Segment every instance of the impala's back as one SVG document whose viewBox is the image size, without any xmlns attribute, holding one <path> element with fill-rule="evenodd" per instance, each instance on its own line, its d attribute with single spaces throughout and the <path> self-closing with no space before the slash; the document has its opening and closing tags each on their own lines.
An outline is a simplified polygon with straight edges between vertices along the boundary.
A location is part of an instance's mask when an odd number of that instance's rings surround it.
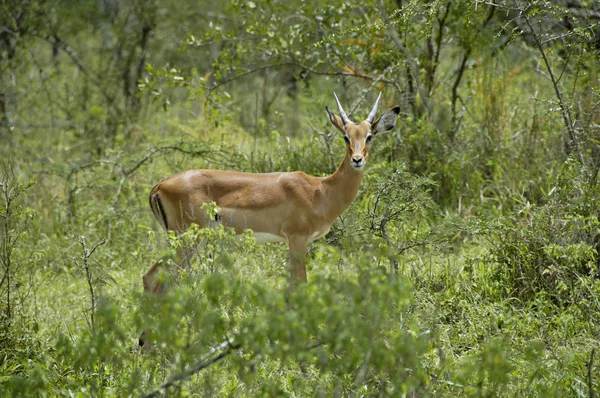
<svg viewBox="0 0 600 398">
<path fill-rule="evenodd" d="M 259 234 L 271 234 L 274 241 L 285 240 L 287 230 L 295 230 L 299 228 L 305 228 L 319 195 L 320 182 L 318 178 L 310 177 L 303 172 L 283 173 L 250 173 L 208 170 L 192 170 L 167 178 L 153 188 L 150 195 L 150 203 L 155 216 L 165 229 L 181 233 L 194 222 L 203 228 L 216 220 L 226 226 L 234 228 L 239 235 L 246 229 L 252 229 L 261 241 L 267 238 Z M 204 203 L 216 202 L 218 212 L 215 220 L 210 220 L 201 208 Z"/>
</svg>

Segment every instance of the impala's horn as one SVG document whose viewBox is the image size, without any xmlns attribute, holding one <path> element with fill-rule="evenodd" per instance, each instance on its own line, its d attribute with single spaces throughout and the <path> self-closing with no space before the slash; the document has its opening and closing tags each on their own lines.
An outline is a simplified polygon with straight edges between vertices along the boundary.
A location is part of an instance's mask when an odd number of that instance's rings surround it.
<svg viewBox="0 0 600 398">
<path fill-rule="evenodd" d="M 334 96 L 337 104 L 339 113 L 343 123 L 345 125 L 350 121 L 347 116 L 343 109 L 337 96 L 334 91 Z"/>
<path fill-rule="evenodd" d="M 379 103 L 381 96 L 381 92 L 380 92 L 374 105 L 366 120 L 368 123 L 372 124 L 376 115 Z"/>
</svg>

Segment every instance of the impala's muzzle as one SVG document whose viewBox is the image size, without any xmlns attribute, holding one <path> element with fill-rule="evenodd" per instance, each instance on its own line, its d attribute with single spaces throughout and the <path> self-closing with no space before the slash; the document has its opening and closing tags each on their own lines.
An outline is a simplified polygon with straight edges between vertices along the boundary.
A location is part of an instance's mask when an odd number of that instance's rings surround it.
<svg viewBox="0 0 600 398">
<path fill-rule="evenodd" d="M 352 157 L 352 161 L 351 163 L 354 168 L 359 169 L 363 167 L 364 167 L 365 162 L 364 161 L 364 157 L 361 155 L 353 155 Z"/>
</svg>

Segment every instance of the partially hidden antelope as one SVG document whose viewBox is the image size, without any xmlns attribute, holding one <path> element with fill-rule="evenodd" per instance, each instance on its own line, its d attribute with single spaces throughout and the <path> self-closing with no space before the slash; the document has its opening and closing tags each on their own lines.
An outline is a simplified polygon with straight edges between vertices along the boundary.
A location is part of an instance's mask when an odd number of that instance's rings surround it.
<svg viewBox="0 0 600 398">
<path fill-rule="evenodd" d="M 387 132 L 394 128 L 400 108 L 394 107 L 375 120 L 380 98 L 380 93 L 371 111 L 365 120 L 359 123 L 352 122 L 345 113 L 336 94 L 334 94 L 340 116 L 334 114 L 327 106 L 325 109 L 331 122 L 341 133 L 346 143 L 346 151 L 344 159 L 332 175 L 324 177 L 310 176 L 301 171 L 289 172 L 258 173 L 212 170 L 189 170 L 165 179 L 151 189 L 149 201 L 153 214 L 165 230 L 171 230 L 178 234 L 184 232 L 193 222 L 204 228 L 218 222 L 240 234 L 247 229 L 252 230 L 257 242 L 288 242 L 289 248 L 291 283 L 307 280 L 305 264 L 308 244 L 326 234 L 337 217 L 350 206 L 357 194 L 373 137 L 378 133 Z M 161 268 L 167 268 L 166 263 L 158 262 L 143 277 L 145 291 L 154 294 L 160 294 L 163 289 L 162 281 L 156 277 Z M 217 214 L 214 220 L 209 218 L 205 211 L 200 210 L 203 204 L 216 202 Z M 188 261 L 189 255 L 180 251 L 180 261 Z"/>
</svg>

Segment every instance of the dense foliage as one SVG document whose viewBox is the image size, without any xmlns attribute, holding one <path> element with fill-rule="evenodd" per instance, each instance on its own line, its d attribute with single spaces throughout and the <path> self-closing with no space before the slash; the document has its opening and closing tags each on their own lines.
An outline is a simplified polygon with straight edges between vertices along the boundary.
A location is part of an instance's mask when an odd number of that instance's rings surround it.
<svg viewBox="0 0 600 398">
<path fill-rule="evenodd" d="M 278 395 L 309 396 L 598 396 L 600 389 L 600 235 L 598 174 L 600 170 L 600 4 L 591 0 L 472 0 L 264 1 L 5 0 L 0 7 L 0 396 Z M 194 167 L 260 172 L 302 170 L 311 175 L 331 174 L 342 157 L 344 143 L 326 117 L 324 105 L 332 107 L 334 90 L 353 119 L 364 118 L 379 92 L 383 92 L 381 109 L 400 105 L 402 112 L 395 131 L 376 137 L 357 200 L 309 250 L 308 284 L 289 289 L 286 245 L 258 245 L 250 232 L 238 238 L 229 229 L 192 229 L 180 237 L 164 233 L 153 219 L 147 199 L 150 188 L 166 176 Z M 142 295 L 142 276 L 157 260 L 174 261 L 176 246 L 202 240 L 191 269 L 181 273 L 159 300 Z M 151 330 L 153 349 L 141 353 L 136 341 L 142 330 Z"/>
</svg>

